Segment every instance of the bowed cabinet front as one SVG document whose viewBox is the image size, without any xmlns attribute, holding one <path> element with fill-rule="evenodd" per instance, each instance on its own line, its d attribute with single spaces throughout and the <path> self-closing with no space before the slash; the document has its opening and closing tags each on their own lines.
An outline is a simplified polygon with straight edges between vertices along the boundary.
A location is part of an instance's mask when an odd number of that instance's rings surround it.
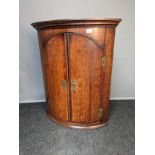
<svg viewBox="0 0 155 155">
<path fill-rule="evenodd" d="M 95 128 L 103 126 L 107 124 L 109 111 L 109 104 L 110 84 L 112 65 L 113 47 L 114 43 L 115 27 L 121 21 L 118 19 L 116 20 L 92 20 L 90 24 L 90 20 L 85 20 L 81 21 L 77 20 L 60 20 L 44 22 L 33 23 L 32 25 L 38 30 L 38 36 L 41 54 L 42 62 L 42 66 L 44 78 L 45 92 L 46 96 L 48 117 L 53 120 L 65 126 L 76 128 Z"/>
</svg>

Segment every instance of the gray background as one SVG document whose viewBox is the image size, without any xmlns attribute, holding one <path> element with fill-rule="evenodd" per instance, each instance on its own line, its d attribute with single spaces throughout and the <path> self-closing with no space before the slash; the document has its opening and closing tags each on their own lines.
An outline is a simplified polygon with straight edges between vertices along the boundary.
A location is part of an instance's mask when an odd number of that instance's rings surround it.
<svg viewBox="0 0 155 155">
<path fill-rule="evenodd" d="M 66 18 L 64 19 L 73 18 L 122 18 L 122 21 L 117 28 L 115 40 L 114 56 L 112 77 L 111 90 L 111 99 L 134 99 L 135 95 L 134 87 L 135 87 L 134 75 L 135 73 L 135 68 L 134 39 L 134 0 L 20 0 L 20 61 L 20 65 L 19 69 L 20 73 L 20 102 L 36 102 L 45 100 L 41 67 L 39 50 L 36 30 L 29 25 L 33 22 L 45 20 L 59 19 Z"/>
</svg>

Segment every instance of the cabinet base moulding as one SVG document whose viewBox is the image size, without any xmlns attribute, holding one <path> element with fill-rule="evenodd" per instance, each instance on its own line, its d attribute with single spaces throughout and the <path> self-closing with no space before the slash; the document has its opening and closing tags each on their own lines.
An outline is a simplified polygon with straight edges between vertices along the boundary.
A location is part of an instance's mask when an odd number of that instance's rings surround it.
<svg viewBox="0 0 155 155">
<path fill-rule="evenodd" d="M 108 125 L 108 122 L 104 123 L 96 122 L 97 123 L 83 124 L 69 122 L 65 122 L 61 120 L 58 120 L 53 117 L 49 115 L 47 115 L 49 119 L 60 125 L 70 128 L 77 129 L 94 129 L 106 126 Z"/>
</svg>

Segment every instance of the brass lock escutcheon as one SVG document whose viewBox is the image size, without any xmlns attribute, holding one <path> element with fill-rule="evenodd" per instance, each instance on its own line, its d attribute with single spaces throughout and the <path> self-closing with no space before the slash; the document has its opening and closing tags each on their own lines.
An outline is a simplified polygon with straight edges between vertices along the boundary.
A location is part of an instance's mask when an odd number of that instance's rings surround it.
<svg viewBox="0 0 155 155">
<path fill-rule="evenodd" d="M 65 92 L 66 91 L 66 87 L 67 85 L 66 80 L 62 80 L 61 83 L 62 88 Z"/>
<path fill-rule="evenodd" d="M 102 118 L 103 114 L 103 108 L 100 107 L 99 110 L 99 118 Z"/>
<path fill-rule="evenodd" d="M 106 57 L 104 56 L 102 56 L 101 62 L 102 66 L 105 66 L 106 62 Z"/>
<path fill-rule="evenodd" d="M 74 92 L 76 92 L 77 85 L 76 81 L 71 81 L 71 90 Z"/>
</svg>

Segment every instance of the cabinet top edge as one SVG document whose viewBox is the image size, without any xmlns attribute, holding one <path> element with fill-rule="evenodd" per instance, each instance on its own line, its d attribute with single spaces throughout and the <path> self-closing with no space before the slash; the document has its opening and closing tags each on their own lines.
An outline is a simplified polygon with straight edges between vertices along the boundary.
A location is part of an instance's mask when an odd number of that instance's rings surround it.
<svg viewBox="0 0 155 155">
<path fill-rule="evenodd" d="M 34 28 L 38 30 L 43 29 L 51 28 L 64 27 L 85 26 L 111 26 L 116 27 L 119 23 L 122 20 L 119 18 L 106 18 L 104 19 L 61 19 L 55 20 L 43 21 L 35 22 L 31 24 Z"/>
</svg>

